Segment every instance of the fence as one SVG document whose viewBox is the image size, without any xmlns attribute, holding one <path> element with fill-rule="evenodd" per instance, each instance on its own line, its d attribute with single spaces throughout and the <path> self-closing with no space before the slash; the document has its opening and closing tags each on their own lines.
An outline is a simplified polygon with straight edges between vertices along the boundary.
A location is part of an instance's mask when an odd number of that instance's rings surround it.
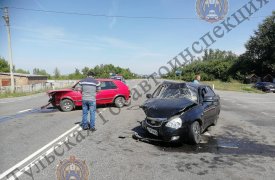
<svg viewBox="0 0 275 180">
<path fill-rule="evenodd" d="M 70 87 L 74 85 L 77 81 L 78 80 L 50 80 L 45 83 L 41 83 L 28 85 L 19 86 L 15 86 L 15 92 L 18 93 L 27 93 L 43 91 L 48 90 L 53 90 L 57 89 Z M 1 86 L 0 89 L 0 93 L 7 93 L 11 92 L 11 86 Z"/>
</svg>

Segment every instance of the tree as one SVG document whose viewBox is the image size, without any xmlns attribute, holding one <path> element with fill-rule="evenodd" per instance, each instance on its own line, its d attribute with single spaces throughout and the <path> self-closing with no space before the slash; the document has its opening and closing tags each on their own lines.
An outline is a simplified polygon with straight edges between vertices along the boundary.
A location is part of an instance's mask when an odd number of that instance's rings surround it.
<svg viewBox="0 0 275 180">
<path fill-rule="evenodd" d="M 16 69 L 15 72 L 18 73 L 25 74 L 29 74 L 31 73 L 27 70 L 28 71 L 18 68 L 20 69 Z"/>
<path fill-rule="evenodd" d="M 264 76 L 268 74 L 275 76 L 275 11 L 273 11 L 272 15 L 266 18 L 263 23 L 258 26 L 258 30 L 255 31 L 253 36 L 251 36 L 245 46 L 247 51 L 243 54 L 241 56 L 234 68 L 235 73 L 246 74 L 251 74 L 253 73 L 259 76 Z"/>
<path fill-rule="evenodd" d="M 59 79 L 61 76 L 61 74 L 58 68 L 56 67 L 54 70 L 54 77 L 55 79 Z"/>
<path fill-rule="evenodd" d="M 34 68 L 33 70 L 33 74 L 36 75 L 50 76 L 51 75 L 47 73 L 46 70 L 37 68 Z"/>
<path fill-rule="evenodd" d="M 5 59 L 0 57 L 0 72 L 8 72 L 6 73 L 10 72 L 9 65 L 9 64 Z"/>
<path fill-rule="evenodd" d="M 87 76 L 88 72 L 90 71 L 89 67 L 84 67 L 82 70 L 82 74 L 85 76 Z"/>
</svg>

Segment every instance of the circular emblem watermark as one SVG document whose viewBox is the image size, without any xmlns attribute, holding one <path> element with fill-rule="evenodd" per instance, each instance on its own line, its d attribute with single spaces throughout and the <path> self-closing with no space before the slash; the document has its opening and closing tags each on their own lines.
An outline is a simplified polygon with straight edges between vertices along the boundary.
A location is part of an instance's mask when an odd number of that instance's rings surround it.
<svg viewBox="0 0 275 180">
<path fill-rule="evenodd" d="M 227 15 L 229 6 L 228 4 L 228 0 L 197 0 L 196 3 L 196 11 L 200 18 L 211 23 L 213 23 L 222 20 Z"/>
<path fill-rule="evenodd" d="M 56 172 L 57 180 L 88 180 L 89 173 L 88 168 L 88 167 L 85 162 L 86 161 L 81 161 L 75 158 L 75 156 L 70 156 L 70 158 L 59 162 Z"/>
</svg>

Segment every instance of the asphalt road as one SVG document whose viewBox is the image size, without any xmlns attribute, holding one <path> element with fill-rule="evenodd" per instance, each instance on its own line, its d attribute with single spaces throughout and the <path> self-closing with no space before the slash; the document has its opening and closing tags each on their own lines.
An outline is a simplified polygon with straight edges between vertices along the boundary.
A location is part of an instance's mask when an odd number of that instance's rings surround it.
<svg viewBox="0 0 275 180">
<path fill-rule="evenodd" d="M 20 98 L 0 99 L 0 126 L 1 154 L 0 173 L 5 174 L 12 167 L 19 170 L 28 166 L 27 171 L 19 176 L 19 179 L 56 179 L 56 169 L 61 160 L 69 159 L 72 155 L 81 160 L 85 160 L 89 170 L 89 179 L 211 179 L 274 179 L 275 173 L 275 94 L 260 94 L 217 91 L 221 98 L 222 109 L 217 126 L 211 128 L 203 137 L 203 142 L 196 146 L 185 144 L 176 147 L 163 143 L 152 143 L 137 141 L 131 137 L 134 132 L 143 132 L 139 127 L 139 122 L 145 118 L 143 111 L 138 107 L 145 99 L 144 95 L 136 101 L 132 101 L 131 106 L 122 108 L 119 113 L 117 108 L 105 107 L 97 108 L 101 115 L 97 117 L 97 131 L 89 134 L 85 131 L 78 131 L 78 124 L 81 119 L 81 110 L 64 113 L 50 107 L 42 110 L 39 108 L 47 103 L 48 97 L 44 94 Z M 130 87 L 136 86 L 140 80 L 127 81 Z M 56 145 L 60 142 L 60 147 L 53 151 L 52 147 Z M 48 160 L 41 158 L 47 153 Z M 76 132 L 75 136 L 69 136 L 71 132 Z M 152 91 L 154 88 L 154 83 L 151 79 Z M 41 159 L 39 164 L 37 158 Z M 140 92 L 144 91 L 138 88 Z"/>
</svg>

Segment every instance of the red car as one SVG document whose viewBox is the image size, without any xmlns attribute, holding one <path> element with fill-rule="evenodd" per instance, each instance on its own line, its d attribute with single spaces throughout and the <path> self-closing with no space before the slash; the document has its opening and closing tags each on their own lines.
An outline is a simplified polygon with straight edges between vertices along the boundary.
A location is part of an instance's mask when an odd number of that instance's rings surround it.
<svg viewBox="0 0 275 180">
<path fill-rule="evenodd" d="M 96 104 L 98 105 L 109 104 L 114 104 L 115 106 L 120 108 L 123 107 L 130 97 L 130 91 L 127 85 L 126 85 L 122 82 L 118 80 L 110 79 L 96 79 L 101 83 L 100 85 L 101 89 L 96 95 Z M 78 106 L 82 106 L 81 84 L 80 86 L 78 82 L 70 89 L 55 90 L 49 91 L 47 93 L 50 98 L 49 102 L 55 107 L 60 107 L 61 110 L 67 112 L 72 110 L 76 107 Z"/>
</svg>

